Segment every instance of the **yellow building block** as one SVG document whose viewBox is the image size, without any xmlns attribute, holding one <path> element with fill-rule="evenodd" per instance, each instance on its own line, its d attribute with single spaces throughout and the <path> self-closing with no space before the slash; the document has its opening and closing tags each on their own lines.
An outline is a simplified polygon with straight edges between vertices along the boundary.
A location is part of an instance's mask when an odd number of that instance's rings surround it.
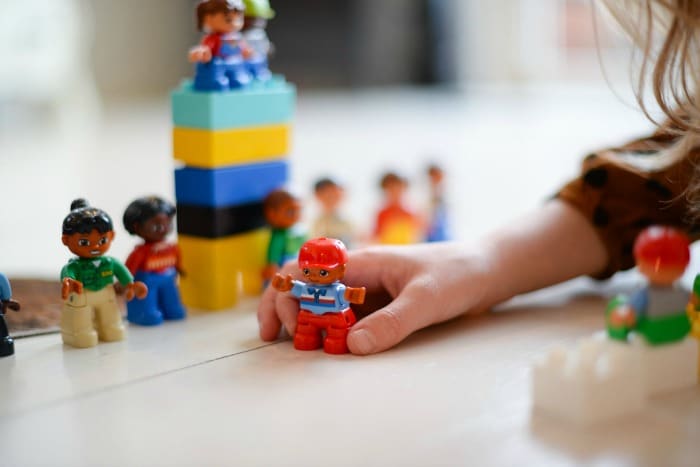
<svg viewBox="0 0 700 467">
<path fill-rule="evenodd" d="M 181 277 L 180 286 L 183 303 L 190 307 L 206 310 L 222 310 L 234 307 L 241 292 L 249 294 L 259 294 L 262 289 L 262 279 L 261 274 L 265 264 L 267 245 L 269 241 L 269 231 L 265 228 L 248 233 L 215 239 L 202 238 L 184 235 L 178 236 L 185 276 Z"/>
<path fill-rule="evenodd" d="M 286 124 L 221 130 L 208 130 L 178 127 L 173 128 L 173 152 L 174 158 L 181 161 L 190 166 L 206 168 L 214 168 L 231 165 L 282 159 L 288 154 L 290 147 L 290 125 Z"/>
</svg>

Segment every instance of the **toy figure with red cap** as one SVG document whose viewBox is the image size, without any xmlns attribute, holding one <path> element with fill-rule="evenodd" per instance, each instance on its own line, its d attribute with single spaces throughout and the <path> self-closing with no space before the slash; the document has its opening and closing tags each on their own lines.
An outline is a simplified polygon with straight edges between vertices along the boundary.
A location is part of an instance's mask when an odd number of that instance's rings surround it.
<svg viewBox="0 0 700 467">
<path fill-rule="evenodd" d="M 283 292 L 289 291 L 301 301 L 294 341 L 295 348 L 301 350 L 314 350 L 323 346 L 325 353 L 340 354 L 349 352 L 346 341 L 349 330 L 357 320 L 349 304 L 363 304 L 366 291 L 364 287 L 356 288 L 346 286 L 339 281 L 344 277 L 348 257 L 346 247 L 340 240 L 322 237 L 307 241 L 301 247 L 298 258 L 299 267 L 308 282 L 293 280 L 291 275 L 283 276 L 277 273 L 272 281 L 272 287 Z M 324 339 L 323 330 L 326 334 Z"/>
<path fill-rule="evenodd" d="M 635 242 L 633 251 L 638 269 L 648 280 L 649 285 L 628 297 L 619 296 L 612 300 L 608 306 L 606 314 L 608 333 L 612 339 L 625 340 L 632 329 L 642 335 L 649 344 L 656 345 L 680 341 L 690 332 L 690 321 L 686 312 L 689 293 L 674 284 L 682 276 L 690 260 L 689 239 L 684 233 L 670 227 L 658 226 L 651 226 L 640 233 Z"/>
</svg>

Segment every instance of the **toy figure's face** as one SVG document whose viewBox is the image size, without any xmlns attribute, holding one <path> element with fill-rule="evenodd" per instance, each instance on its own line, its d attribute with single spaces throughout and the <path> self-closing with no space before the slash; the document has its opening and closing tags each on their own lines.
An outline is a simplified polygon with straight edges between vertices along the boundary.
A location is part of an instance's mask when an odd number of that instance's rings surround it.
<svg viewBox="0 0 700 467">
<path fill-rule="evenodd" d="M 203 22 L 204 30 L 213 33 L 221 34 L 234 32 L 242 30 L 244 19 L 242 12 L 232 11 L 228 12 L 224 13 L 223 12 L 211 14 L 205 16 Z"/>
<path fill-rule="evenodd" d="M 172 230 L 173 226 L 172 218 L 163 213 L 159 213 L 141 224 L 135 224 L 134 229 L 135 233 L 149 243 L 154 243 L 162 241 Z"/>
<path fill-rule="evenodd" d="M 384 186 L 383 190 L 388 203 L 391 204 L 396 204 L 400 203 L 404 194 L 406 190 L 407 186 L 404 182 L 400 181 L 391 181 Z"/>
<path fill-rule="evenodd" d="M 314 283 L 321 284 L 329 284 L 340 280 L 344 277 L 345 269 L 345 265 L 340 265 L 333 268 L 310 267 L 302 268 L 301 270 L 307 280 Z"/>
<path fill-rule="evenodd" d="M 335 185 L 328 185 L 316 191 L 315 195 L 322 207 L 324 212 L 331 213 L 337 209 L 344 196 L 344 191 L 342 187 Z"/>
<path fill-rule="evenodd" d="M 652 261 L 639 261 L 638 259 L 637 264 L 638 269 L 652 284 L 669 286 L 671 285 L 682 276 L 685 270 L 685 267 L 679 266 L 667 266 L 661 267 L 656 263 Z"/>
<path fill-rule="evenodd" d="M 299 221 L 301 212 L 301 204 L 295 199 L 288 199 L 278 204 L 276 207 L 267 209 L 265 215 L 268 222 L 273 228 L 278 228 L 282 229 L 289 228 L 296 224 Z"/>
<path fill-rule="evenodd" d="M 429 177 L 431 185 L 436 186 L 441 184 L 443 180 L 444 176 L 443 172 L 440 170 L 431 170 L 429 174 Z"/>
<path fill-rule="evenodd" d="M 114 236 L 114 232 L 110 231 L 105 233 L 101 233 L 95 229 L 88 234 L 78 233 L 62 236 L 62 241 L 72 253 L 82 258 L 92 258 L 99 257 L 108 251 Z"/>
</svg>

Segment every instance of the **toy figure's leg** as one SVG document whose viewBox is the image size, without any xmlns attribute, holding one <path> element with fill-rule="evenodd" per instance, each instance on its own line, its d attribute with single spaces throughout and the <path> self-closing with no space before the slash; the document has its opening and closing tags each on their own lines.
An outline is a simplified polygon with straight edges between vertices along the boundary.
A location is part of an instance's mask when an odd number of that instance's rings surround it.
<svg viewBox="0 0 700 467">
<path fill-rule="evenodd" d="M 14 344 L 13 339 L 9 336 L 9 332 L 4 316 L 0 313 L 0 357 L 8 356 L 14 354 Z"/>
<path fill-rule="evenodd" d="M 225 73 L 228 80 L 230 89 L 238 89 L 249 85 L 252 79 L 251 75 L 248 72 L 243 62 L 234 62 L 226 65 L 226 69 Z"/>
<path fill-rule="evenodd" d="M 265 81 L 269 80 L 272 76 L 268 66 L 268 60 L 265 58 L 256 58 L 246 62 L 247 68 L 249 72 L 256 80 L 261 81 Z"/>
<path fill-rule="evenodd" d="M 321 329 L 314 324 L 315 315 L 309 311 L 301 310 L 297 319 L 297 326 L 294 338 L 294 347 L 299 350 L 314 350 L 321 347 Z"/>
<path fill-rule="evenodd" d="M 226 75 L 226 66 L 220 58 L 214 58 L 208 63 L 198 63 L 196 66 L 194 81 L 193 86 L 195 90 L 202 91 L 223 91 L 229 89 L 229 79 Z"/>
<path fill-rule="evenodd" d="M 85 290 L 83 294 L 78 294 L 72 293 L 64 303 L 62 310 L 60 322 L 61 332 L 63 342 L 67 345 L 79 348 L 86 348 L 95 346 L 98 342 L 98 336 L 94 328 L 94 311 L 92 306 L 88 302 L 88 295 L 93 293 Z"/>
<path fill-rule="evenodd" d="M 100 341 L 110 342 L 123 340 L 125 336 L 125 330 L 113 287 L 109 286 L 95 293 L 95 309 L 96 327 Z"/>
<path fill-rule="evenodd" d="M 163 314 L 161 309 L 159 309 L 159 297 L 163 283 L 158 274 L 138 271 L 136 274 L 134 280 L 144 282 L 148 288 L 148 295 L 143 299 L 135 298 L 127 303 L 127 320 L 131 323 L 146 326 L 157 325 L 162 323 L 163 319 Z"/>
<path fill-rule="evenodd" d="M 178 288 L 176 282 L 176 271 L 173 269 L 161 274 L 161 281 L 158 293 L 158 303 L 162 311 L 163 317 L 167 320 L 177 320 L 185 318 L 186 312 L 182 304 Z"/>
<path fill-rule="evenodd" d="M 324 352 L 332 354 L 343 354 L 348 352 L 347 341 L 347 336 L 351 327 L 355 324 L 356 320 L 354 313 L 349 309 L 339 313 L 328 313 L 323 315 L 326 319 L 327 325 L 326 329 L 327 335 L 324 341 Z"/>
</svg>

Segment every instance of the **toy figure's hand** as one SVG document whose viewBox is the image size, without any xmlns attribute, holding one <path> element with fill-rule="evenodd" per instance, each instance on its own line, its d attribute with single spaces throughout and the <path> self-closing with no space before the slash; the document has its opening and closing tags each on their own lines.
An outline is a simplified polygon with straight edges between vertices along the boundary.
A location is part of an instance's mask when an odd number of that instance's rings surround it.
<svg viewBox="0 0 700 467">
<path fill-rule="evenodd" d="M 369 354 L 379 352 L 394 346 L 413 332 L 431 324 L 447 320 L 468 311 L 481 311 L 487 307 L 485 301 L 498 283 L 497 278 L 491 278 L 490 264 L 482 248 L 474 248 L 458 243 L 445 242 L 441 243 L 395 247 L 376 247 L 350 252 L 344 283 L 350 286 L 366 286 L 366 303 L 352 308 L 359 317 L 371 312 L 351 328 L 347 342 L 352 354 Z M 271 286 L 264 293 L 258 309 L 258 316 L 261 339 L 268 341 L 277 339 L 282 323 L 291 336 L 295 332 L 299 302 L 289 295 L 280 293 Z M 301 273 L 294 262 L 289 262 L 281 270 L 282 274 L 292 274 L 295 278 L 302 279 Z"/>
<path fill-rule="evenodd" d="M 292 289 L 292 277 L 290 274 L 283 276 L 280 274 L 276 274 L 272 279 L 271 284 L 273 288 L 281 292 L 287 292 Z"/>
<path fill-rule="evenodd" d="M 247 46 L 243 46 L 241 50 L 242 50 L 242 55 L 244 59 L 249 59 L 253 56 L 254 52 L 253 49 Z"/>
<path fill-rule="evenodd" d="M 3 300 L 0 302 L 0 306 L 2 314 L 5 314 L 8 308 L 9 309 L 17 312 L 20 310 L 20 306 L 19 302 L 16 301 L 11 299 L 6 299 L 8 300 Z"/>
<path fill-rule="evenodd" d="M 618 306 L 611 311 L 608 316 L 608 326 L 615 328 L 633 328 L 636 323 L 636 315 L 633 308 L 628 304 Z"/>
<path fill-rule="evenodd" d="M 189 50 L 189 58 L 190 62 L 198 62 L 207 63 L 212 60 L 212 55 L 211 51 L 208 47 L 200 45 L 201 46 L 196 46 Z"/>
<path fill-rule="evenodd" d="M 277 272 L 278 268 L 275 264 L 269 264 L 263 269 L 262 274 L 262 276 L 265 281 L 270 281 L 275 274 Z"/>
<path fill-rule="evenodd" d="M 187 275 L 186 271 L 182 268 L 177 266 L 176 271 L 180 277 L 186 277 Z"/>
<path fill-rule="evenodd" d="M 365 287 L 355 288 L 348 287 L 345 291 L 344 296 L 345 300 L 353 304 L 363 304 L 365 299 L 366 291 Z"/>
<path fill-rule="evenodd" d="M 61 295 L 63 300 L 66 300 L 71 293 L 83 294 L 83 284 L 79 281 L 69 278 L 64 278 L 62 283 Z"/>
<path fill-rule="evenodd" d="M 139 281 L 134 282 L 129 284 L 126 287 L 125 297 L 127 301 L 131 301 L 135 297 L 139 299 L 145 298 L 148 292 L 148 288 L 144 283 Z"/>
</svg>

